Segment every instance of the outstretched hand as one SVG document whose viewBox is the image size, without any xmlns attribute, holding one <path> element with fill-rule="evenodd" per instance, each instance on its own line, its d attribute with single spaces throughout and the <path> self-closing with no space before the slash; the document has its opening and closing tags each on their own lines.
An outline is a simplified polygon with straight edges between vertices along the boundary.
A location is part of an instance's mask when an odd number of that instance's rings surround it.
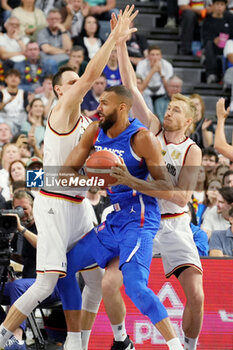
<svg viewBox="0 0 233 350">
<path fill-rule="evenodd" d="M 137 15 L 139 11 L 137 9 L 133 14 L 134 6 L 134 5 L 131 6 L 127 5 L 123 13 L 121 9 L 120 12 L 118 16 L 118 20 L 115 15 L 113 13 L 110 21 L 111 31 L 112 35 L 116 38 L 116 44 L 118 44 L 123 41 L 126 41 L 129 35 L 132 33 L 137 31 L 137 28 L 133 27 L 134 28 L 130 28 L 130 23 L 134 20 Z"/>
<path fill-rule="evenodd" d="M 224 98 L 220 98 L 217 102 L 216 107 L 216 112 L 218 120 L 225 120 L 228 116 L 230 112 L 230 108 L 225 109 L 225 100 Z"/>
</svg>

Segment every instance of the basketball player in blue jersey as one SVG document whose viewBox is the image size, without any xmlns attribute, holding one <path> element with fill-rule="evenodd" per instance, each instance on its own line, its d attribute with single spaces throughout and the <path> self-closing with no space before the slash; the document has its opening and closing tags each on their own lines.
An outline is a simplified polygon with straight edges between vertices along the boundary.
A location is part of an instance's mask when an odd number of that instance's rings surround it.
<svg viewBox="0 0 233 350">
<path fill-rule="evenodd" d="M 35 282 L 22 297 L 18 299 L 9 311 L 3 324 L 0 328 L 0 348 L 3 347 L 14 331 L 39 303 L 51 294 L 60 277 L 66 276 L 66 254 L 93 226 L 88 210 L 88 200 L 78 194 L 77 189 L 70 190 L 67 194 L 63 188 L 57 188 L 52 192 L 43 188 L 35 199 L 34 208 L 34 215 L 38 232 L 37 257 L 37 277 Z M 84 73 L 80 78 L 72 69 L 62 69 L 54 76 L 53 81 L 54 92 L 58 98 L 58 102 L 50 114 L 46 128 L 44 148 L 44 165 L 60 167 L 79 140 L 86 125 L 86 119 L 80 116 L 80 105 L 84 96 L 91 87 L 93 83 L 100 75 L 108 60 L 117 40 L 137 30 L 134 28 L 128 29 L 138 12 L 133 13 L 134 6 L 127 6 L 124 12 L 120 12 L 117 25 L 101 48 L 89 63 Z M 67 323 L 68 335 L 64 346 L 65 350 L 83 350 L 81 338 L 81 294 L 75 279 L 72 289 L 67 288 L 67 292 L 70 294 L 63 306 Z M 100 303 L 101 294 L 94 289 L 92 297 L 97 297 Z M 60 294 L 63 302 L 63 291 L 61 286 Z M 68 287 L 70 280 L 65 278 Z M 96 312 L 92 312 L 88 310 L 94 317 Z"/>
<path fill-rule="evenodd" d="M 166 340 L 169 349 L 183 349 L 172 327 L 166 310 L 158 298 L 147 286 L 152 254 L 153 239 L 160 222 L 160 214 L 156 199 L 133 190 L 127 186 L 114 186 L 108 192 L 114 208 L 113 213 L 109 214 L 106 221 L 88 233 L 68 254 L 68 261 L 75 259 L 73 263 L 68 263 L 68 274 L 72 273 L 76 261 L 80 265 L 80 259 L 85 266 L 92 261 L 85 261 L 88 248 L 100 267 L 106 267 L 113 258 L 120 256 L 119 267 L 122 272 L 126 292 L 136 306 L 143 314 L 147 315 Z M 71 153 L 65 162 L 65 166 L 73 167 L 73 177 L 78 175 L 74 169 L 81 167 L 93 148 L 93 143 L 97 150 L 105 149 L 110 150 L 123 158 L 133 176 L 140 180 L 144 180 L 149 176 L 148 168 L 158 191 L 156 196 L 166 199 L 170 199 L 171 191 L 171 183 L 162 158 L 160 145 L 155 136 L 150 132 L 137 120 L 129 120 L 128 113 L 132 105 L 132 96 L 128 89 L 123 86 L 115 86 L 108 89 L 100 96 L 98 110 L 100 117 L 100 122 L 95 122 L 88 126 L 80 142 Z M 112 349 L 135 349 L 126 334 L 125 339 L 114 344 Z"/>
<path fill-rule="evenodd" d="M 190 350 L 196 350 L 198 338 L 201 329 L 203 318 L 203 308 L 204 296 L 202 282 L 202 269 L 200 259 L 190 231 L 188 215 L 186 213 L 186 205 L 190 200 L 197 180 L 198 170 L 201 163 L 201 151 L 196 144 L 185 136 L 185 132 L 195 118 L 195 108 L 190 100 L 184 96 L 179 94 L 175 95 L 169 105 L 164 120 L 163 129 L 157 117 L 150 112 L 137 88 L 135 73 L 129 60 L 128 54 L 125 43 L 123 42 L 117 46 L 120 69 L 123 82 L 131 91 L 134 98 L 133 109 L 134 115 L 139 117 L 158 138 L 161 144 L 163 155 L 175 189 L 173 198 L 169 200 L 158 200 L 162 217 L 160 229 L 155 237 L 155 244 L 162 256 L 166 276 L 173 274 L 177 277 L 183 289 L 187 299 L 183 315 L 183 329 L 185 337 L 184 341 L 185 349 Z M 102 291 L 105 302 L 105 307 L 111 322 L 124 328 L 125 307 L 119 291 L 121 276 L 114 261 L 110 265 L 102 282 Z M 156 196 L 153 192 L 153 183 L 140 181 L 130 175 L 126 168 L 114 168 L 111 173 L 118 178 L 119 184 L 124 184 L 149 195 Z M 111 307 L 116 304 L 117 308 Z"/>
</svg>

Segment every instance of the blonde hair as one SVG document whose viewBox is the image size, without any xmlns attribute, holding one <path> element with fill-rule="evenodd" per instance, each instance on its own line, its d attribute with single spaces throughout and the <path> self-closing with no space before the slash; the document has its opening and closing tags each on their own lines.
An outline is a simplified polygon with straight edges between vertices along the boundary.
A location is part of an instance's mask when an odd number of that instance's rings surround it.
<svg viewBox="0 0 233 350">
<path fill-rule="evenodd" d="M 186 117 L 190 119 L 191 118 L 194 123 L 197 121 L 197 110 L 195 105 L 191 99 L 190 98 L 179 93 L 175 94 L 174 94 L 171 99 L 173 101 L 181 101 L 185 102 L 188 107 L 188 111 L 187 112 Z"/>
</svg>

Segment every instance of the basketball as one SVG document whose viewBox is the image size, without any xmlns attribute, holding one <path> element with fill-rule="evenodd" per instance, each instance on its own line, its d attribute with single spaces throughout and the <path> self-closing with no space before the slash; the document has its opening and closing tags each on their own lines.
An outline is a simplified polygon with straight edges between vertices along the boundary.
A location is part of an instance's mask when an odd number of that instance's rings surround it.
<svg viewBox="0 0 233 350">
<path fill-rule="evenodd" d="M 110 151 L 106 150 L 102 150 L 100 151 L 95 152 L 86 160 L 85 167 L 85 171 L 88 177 L 91 178 L 96 177 L 104 181 L 104 185 L 100 186 L 105 188 L 113 184 L 116 182 L 116 178 L 110 175 L 111 167 L 113 167 L 117 165 L 117 164 L 121 164 L 121 161 L 119 157 L 114 153 Z"/>
</svg>

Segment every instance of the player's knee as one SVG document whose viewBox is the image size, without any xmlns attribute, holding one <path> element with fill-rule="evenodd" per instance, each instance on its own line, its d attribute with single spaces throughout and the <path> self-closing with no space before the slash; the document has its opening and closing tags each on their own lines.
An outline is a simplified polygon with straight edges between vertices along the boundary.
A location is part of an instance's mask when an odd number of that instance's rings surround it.
<svg viewBox="0 0 233 350">
<path fill-rule="evenodd" d="M 102 297 L 102 291 L 100 286 L 94 289 L 89 287 L 86 285 L 83 290 L 82 295 L 82 309 L 83 309 L 89 312 L 96 313 L 98 312 L 99 307 Z"/>
<path fill-rule="evenodd" d="M 122 274 L 119 270 L 115 273 L 114 272 L 116 271 L 109 271 L 107 270 L 102 280 L 102 291 L 103 297 L 110 295 L 111 296 L 117 293 L 121 287 L 123 283 L 123 279 Z"/>
<path fill-rule="evenodd" d="M 191 309 L 196 311 L 196 312 L 200 311 L 203 307 L 204 301 L 204 292 L 202 288 L 198 288 L 200 289 L 197 289 L 190 294 L 192 295 L 187 296 L 187 303 Z"/>
</svg>

